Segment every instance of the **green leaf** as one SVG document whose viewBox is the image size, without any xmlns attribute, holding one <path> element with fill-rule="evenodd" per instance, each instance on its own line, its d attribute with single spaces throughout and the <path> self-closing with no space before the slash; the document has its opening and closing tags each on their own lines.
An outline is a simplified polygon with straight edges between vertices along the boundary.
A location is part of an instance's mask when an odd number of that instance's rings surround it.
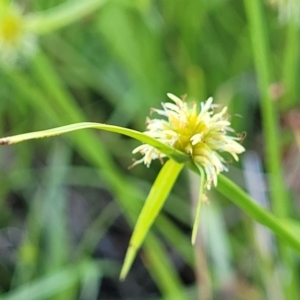
<svg viewBox="0 0 300 300">
<path fill-rule="evenodd" d="M 9 145 L 33 139 L 43 138 L 61 135 L 66 133 L 83 129 L 97 129 L 122 134 L 133 138 L 150 145 L 154 147 L 171 158 L 180 163 L 189 160 L 189 156 L 188 155 L 162 143 L 155 139 L 141 132 L 117 126 L 112 125 L 108 125 L 100 123 L 86 122 L 81 122 L 83 123 L 78 123 L 59 127 L 47 130 L 40 131 L 22 134 L 4 138 L 0 139 L 0 145 Z"/>
<path fill-rule="evenodd" d="M 200 222 L 200 217 L 201 209 L 203 198 L 204 192 L 203 194 L 204 189 L 205 177 L 204 172 L 202 168 L 197 166 L 200 173 L 200 184 L 198 200 L 197 206 L 195 214 L 195 218 L 192 231 L 192 236 L 191 241 L 193 245 L 195 245 L 197 234 Z"/>
<path fill-rule="evenodd" d="M 293 231 L 296 235 L 300 237 L 300 222 L 297 220 L 289 218 L 285 218 L 280 220 L 281 225 L 286 227 L 287 229 L 288 230 Z"/>
<path fill-rule="evenodd" d="M 287 226 L 286 219 L 281 219 L 277 217 L 273 214 L 269 212 L 260 205 L 232 181 L 220 173 L 218 176 L 218 184 L 216 189 L 227 198 L 236 205 L 246 214 L 254 220 L 267 227 L 278 236 L 283 240 L 287 242 L 293 248 L 300 252 L 300 236 L 297 229 L 297 231 L 292 229 L 300 227 L 294 220 L 293 225 L 295 226 Z M 187 165 L 191 170 L 198 174 L 199 174 L 199 171 L 195 165 L 189 162 L 188 161 Z"/>
<path fill-rule="evenodd" d="M 177 164 L 174 160 L 169 159 L 164 165 L 157 177 L 152 187 L 144 205 L 136 223 L 133 234 L 129 243 L 129 245 L 121 272 L 120 277 L 121 280 L 124 280 L 132 264 L 137 252 L 145 238 L 150 228 L 157 216 L 160 211 L 174 184 L 178 176 L 184 165 L 185 164 Z"/>
<path fill-rule="evenodd" d="M 285 225 L 288 223 L 283 223 L 285 219 L 281 219 L 266 210 L 256 202 L 249 196 L 238 186 L 230 180 L 223 175 L 219 175 L 218 180 L 217 190 L 225 196 L 242 210 L 249 216 L 256 221 L 264 225 L 274 232 L 278 236 L 285 241 L 291 246 L 300 252 L 300 240 L 299 229 L 298 232 L 294 230 L 294 225 L 293 227 Z"/>
</svg>

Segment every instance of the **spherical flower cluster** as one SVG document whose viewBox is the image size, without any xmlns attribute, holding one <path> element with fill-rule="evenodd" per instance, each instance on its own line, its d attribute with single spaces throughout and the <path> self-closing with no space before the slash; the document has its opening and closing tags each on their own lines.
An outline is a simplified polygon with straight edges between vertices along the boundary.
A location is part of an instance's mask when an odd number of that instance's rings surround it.
<svg viewBox="0 0 300 300">
<path fill-rule="evenodd" d="M 25 18 L 22 14 L 18 6 L 9 1 L 1 1 L 0 4 L 0 62 L 6 65 L 10 65 L 14 64 L 22 59 L 27 58 L 34 54 L 36 50 L 36 37 L 31 33 L 26 30 Z"/>
<path fill-rule="evenodd" d="M 239 154 L 245 151 L 244 147 L 239 143 L 240 137 L 228 135 L 228 132 L 234 133 L 234 130 L 230 127 L 230 123 L 228 119 L 227 107 L 224 107 L 220 112 L 216 113 L 214 111 L 217 105 L 213 104 L 213 99 L 209 98 L 206 102 L 202 102 L 199 109 L 196 102 L 188 103 L 172 94 L 167 95 L 174 103 L 162 103 L 162 109 L 152 109 L 152 111 L 167 119 L 147 119 L 147 129 L 144 133 L 156 139 L 165 144 L 190 155 L 195 164 L 204 171 L 206 178 L 206 188 L 210 189 L 212 183 L 217 185 L 217 175 L 223 171 L 227 171 L 225 159 L 219 154 L 222 152 L 229 152 L 236 161 Z M 143 144 L 134 149 L 133 153 L 140 153 L 144 156 L 139 160 L 135 161 L 133 165 L 143 163 L 149 167 L 153 159 L 161 159 L 166 156 L 155 148 L 147 144 Z"/>
</svg>

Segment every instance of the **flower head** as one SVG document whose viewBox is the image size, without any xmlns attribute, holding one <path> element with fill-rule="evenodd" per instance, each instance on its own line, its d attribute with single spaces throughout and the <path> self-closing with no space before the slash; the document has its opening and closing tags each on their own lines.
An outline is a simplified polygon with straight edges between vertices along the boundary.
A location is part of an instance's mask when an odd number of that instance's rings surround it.
<svg viewBox="0 0 300 300">
<path fill-rule="evenodd" d="M 219 112 L 215 114 L 214 109 L 218 106 L 213 103 L 213 99 L 209 98 L 206 102 L 202 102 L 199 108 L 196 102 L 187 103 L 185 99 L 181 99 L 172 94 L 166 94 L 175 103 L 162 103 L 162 109 L 153 109 L 151 110 L 166 119 L 147 119 L 147 129 L 146 134 L 182 152 L 189 154 L 196 165 L 204 171 L 206 178 L 206 186 L 209 190 L 212 184 L 217 185 L 217 175 L 223 171 L 227 171 L 225 159 L 219 154 L 223 152 L 227 152 L 231 154 L 235 160 L 238 160 L 238 155 L 246 150 L 239 142 L 240 138 L 236 136 L 228 135 L 227 132 L 235 132 L 230 126 L 226 106 Z M 152 146 L 144 144 L 134 149 L 133 153 L 139 152 L 145 156 L 133 164 L 143 163 L 149 167 L 153 159 L 162 159 L 165 155 Z"/>
<path fill-rule="evenodd" d="M 291 21 L 300 26 L 300 5 L 299 0 L 268 0 L 269 4 L 274 7 L 278 9 L 278 18 L 281 23 L 285 24 L 290 22 Z"/>
<path fill-rule="evenodd" d="M 21 59 L 30 57 L 35 52 L 36 48 L 36 37 L 32 34 L 26 30 L 25 18 L 22 14 L 18 6 L 9 1 L 0 1 L 0 59 L 1 63 L 8 65 L 12 65 Z"/>
</svg>

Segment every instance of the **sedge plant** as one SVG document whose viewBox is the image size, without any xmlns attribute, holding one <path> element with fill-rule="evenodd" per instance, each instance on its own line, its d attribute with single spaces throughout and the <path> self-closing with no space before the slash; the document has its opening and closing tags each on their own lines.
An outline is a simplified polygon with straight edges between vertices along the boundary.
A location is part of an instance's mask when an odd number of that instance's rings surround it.
<svg viewBox="0 0 300 300">
<path fill-rule="evenodd" d="M 65 26 L 82 18 L 90 13 L 94 12 L 98 8 L 106 3 L 106 0 L 70 1 L 59 5 L 53 8 L 39 12 L 24 14 L 23 10 L 16 2 L 8 0 L 0 0 L 0 64 L 6 67 L 13 67 L 28 60 L 37 53 L 39 36 L 46 34 Z"/>
<path fill-rule="evenodd" d="M 152 113 L 154 113 L 159 117 L 147 119 L 147 131 L 141 132 L 126 128 L 107 124 L 86 122 L 73 124 L 46 130 L 21 134 L 0 139 L 0 145 L 10 145 L 29 140 L 55 136 L 82 129 L 96 129 L 123 134 L 144 143 L 133 150 L 133 154 L 140 153 L 143 157 L 133 162 L 132 167 L 142 162 L 149 168 L 152 161 L 156 159 L 160 160 L 162 164 L 161 170 L 152 186 L 135 226 L 127 251 L 120 276 L 121 281 L 125 279 L 137 254 L 145 238 L 168 196 L 178 176 L 185 166 L 198 174 L 200 187 L 191 240 L 195 243 L 196 235 L 199 225 L 202 201 L 206 201 L 206 191 L 214 187 L 253 219 L 266 226 L 296 250 L 300 252 L 300 240 L 298 236 L 285 221 L 270 213 L 258 204 L 238 186 L 220 173 L 228 169 L 226 160 L 221 154 L 227 152 L 236 160 L 245 149 L 240 143 L 243 137 L 236 134 L 230 126 L 230 116 L 227 112 L 227 107 L 220 108 L 214 104 L 212 98 L 200 103 L 195 101 L 191 102 L 186 101 L 185 96 L 181 99 L 171 93 L 167 95 L 173 102 L 162 103 L 162 109 L 152 109 Z"/>
</svg>

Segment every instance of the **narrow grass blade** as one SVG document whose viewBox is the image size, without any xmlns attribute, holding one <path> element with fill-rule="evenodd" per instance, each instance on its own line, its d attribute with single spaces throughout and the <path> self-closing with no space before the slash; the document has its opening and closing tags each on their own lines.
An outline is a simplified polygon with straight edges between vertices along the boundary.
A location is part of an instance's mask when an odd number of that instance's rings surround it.
<svg viewBox="0 0 300 300">
<path fill-rule="evenodd" d="M 272 52 L 268 40 L 269 34 L 267 30 L 267 20 L 263 2 L 259 0 L 244 0 L 246 13 L 248 18 L 250 34 L 252 43 L 253 56 L 258 79 L 259 90 L 260 89 L 262 121 L 265 144 L 265 157 L 267 173 L 271 174 L 270 179 L 270 191 L 272 208 L 275 215 L 280 218 L 286 218 L 290 213 L 291 208 L 290 204 L 289 197 L 283 176 L 281 161 L 282 156 L 280 144 L 280 130 L 279 132 L 280 125 L 279 116 L 277 112 L 276 106 L 272 100 L 269 89 L 274 80 L 275 73 L 271 64 Z M 292 232 L 287 233 L 283 233 L 282 227 L 278 228 L 274 227 L 273 230 L 276 234 L 282 237 L 278 244 L 280 258 L 284 267 L 290 273 L 292 285 L 287 281 L 283 280 L 283 284 L 285 291 L 285 299 L 294 299 L 299 294 L 298 285 L 298 270 L 295 269 L 295 264 L 290 258 L 289 251 L 281 240 L 292 242 L 295 247 L 295 241 L 299 242 L 299 237 L 295 237 L 290 239 Z M 287 61 L 292 59 L 293 61 L 296 49 L 291 49 L 291 53 L 287 53 L 288 58 L 285 62 L 285 69 L 291 62 Z M 293 28 L 291 34 L 297 36 L 296 28 Z M 288 71 L 295 75 L 293 68 Z M 293 43 L 292 48 L 296 47 L 297 43 Z M 294 84 L 295 79 L 293 79 L 290 84 Z M 297 64 L 296 60 L 291 63 Z M 293 87 L 288 85 L 287 89 Z"/>
<path fill-rule="evenodd" d="M 83 129 L 96 129 L 108 131 L 117 133 L 125 135 L 133 138 L 150 145 L 156 148 L 163 153 L 170 157 L 179 162 L 183 162 L 188 160 L 189 156 L 173 148 L 168 146 L 149 136 L 143 133 L 133 130 L 117 126 L 98 123 L 86 122 L 81 122 L 83 123 L 78 123 L 59 127 L 47 130 L 40 131 L 22 134 L 4 138 L 0 139 L 0 145 L 9 145 L 29 140 L 48 137 L 57 136 L 66 133 Z"/>
<path fill-rule="evenodd" d="M 218 183 L 217 190 L 235 204 L 241 209 L 249 216 L 256 221 L 264 225 L 274 232 L 278 236 L 299 252 L 300 252 L 300 235 L 285 224 L 283 224 L 282 220 L 266 210 L 258 204 L 239 187 L 230 180 L 223 175 L 219 175 L 218 179 Z"/>
<path fill-rule="evenodd" d="M 200 217 L 201 209 L 203 198 L 204 184 L 205 180 L 204 172 L 202 168 L 198 167 L 200 174 L 200 184 L 198 200 L 197 206 L 195 214 L 195 218 L 193 226 L 192 235 L 191 241 L 193 245 L 195 245 L 197 234 L 199 228 L 200 222 Z"/>
<path fill-rule="evenodd" d="M 261 100 L 262 123 L 263 127 L 265 143 L 265 155 L 267 172 L 271 174 L 270 179 L 270 191 L 273 210 L 276 215 L 280 217 L 285 217 L 288 215 L 289 207 L 289 202 L 284 200 L 288 199 L 288 195 L 284 183 L 281 167 L 281 160 L 280 145 L 278 137 L 279 135 L 279 123 L 277 111 L 269 92 L 269 88 L 273 81 L 273 74 L 271 62 L 272 53 L 269 46 L 268 39 L 268 33 L 266 29 L 266 18 L 264 13 L 262 0 L 244 0 L 245 7 L 249 23 L 249 27 L 253 50 L 253 57 L 257 74 Z"/>
<path fill-rule="evenodd" d="M 176 163 L 175 161 L 170 159 L 165 164 L 158 175 L 152 187 L 144 205 L 136 223 L 133 234 L 129 243 L 129 245 L 121 272 L 120 277 L 121 280 L 124 280 L 132 264 L 137 252 L 145 238 L 151 226 L 159 213 L 177 178 L 184 165 Z"/>
</svg>

